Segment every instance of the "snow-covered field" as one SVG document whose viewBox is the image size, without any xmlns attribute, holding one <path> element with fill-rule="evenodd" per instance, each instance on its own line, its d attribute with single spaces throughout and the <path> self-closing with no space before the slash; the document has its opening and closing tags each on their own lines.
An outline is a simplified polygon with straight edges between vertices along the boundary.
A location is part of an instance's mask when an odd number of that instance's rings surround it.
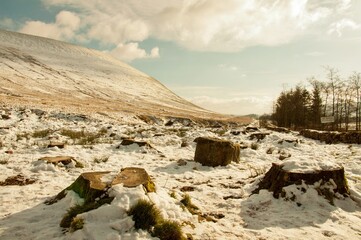
<svg viewBox="0 0 361 240">
<path fill-rule="evenodd" d="M 191 124 L 176 123 L 171 126 L 165 126 L 163 122 L 152 125 L 130 118 L 125 122 L 115 122 L 105 119 L 86 118 L 74 115 L 17 109 L 9 109 L 10 119 L 0 119 L 0 183 L 11 176 L 21 175 L 30 180 L 36 180 L 33 184 L 21 186 L 14 185 L 0 186 L 0 239 L 155 239 L 148 232 L 134 229 L 134 222 L 125 212 L 140 199 L 149 199 L 159 207 L 164 218 L 174 220 L 182 224 L 183 232 L 197 239 L 361 239 L 361 147 L 357 145 L 328 145 L 312 140 L 306 139 L 294 132 L 288 134 L 259 130 L 270 133 L 263 141 L 250 140 L 251 131 L 233 135 L 230 131 L 243 131 L 245 127 L 229 128 L 214 128 Z M 59 227 L 60 220 L 70 207 L 82 201 L 75 193 L 71 192 L 62 200 L 52 205 L 45 205 L 44 201 L 52 197 L 71 184 L 82 172 L 95 171 L 109 171 L 116 172 L 125 167 L 142 167 L 149 173 L 157 188 L 156 193 L 145 193 L 141 187 L 133 188 L 126 188 L 121 185 L 114 186 L 110 191 L 115 198 L 112 203 L 81 215 L 85 222 L 83 229 L 70 233 Z M 327 167 L 330 163 L 344 166 L 352 197 L 338 197 L 333 206 L 315 190 L 317 184 L 310 186 L 303 185 L 304 191 L 299 190 L 299 186 L 292 185 L 285 188 L 287 194 L 291 193 L 296 196 L 297 201 L 287 201 L 283 198 L 275 199 L 269 191 L 261 190 L 259 194 L 250 195 L 273 162 L 280 162 L 279 155 L 289 156 L 286 160 L 298 166 L 312 166 L 317 162 Z M 207 167 L 193 161 L 196 144 L 192 141 L 199 136 L 219 137 L 237 142 L 248 148 L 241 150 L 240 162 L 223 167 Z M 71 139 L 62 135 L 64 129 L 100 134 L 98 139 L 84 145 L 77 144 Z M 73 164 L 56 166 L 37 160 L 44 156 L 72 156 L 85 167 L 77 168 Z M 190 195 L 192 201 L 208 219 L 202 219 L 182 208 L 180 202 L 185 193 Z M 140 147 L 134 145 L 118 147 L 122 138 L 130 138 L 149 142 L 154 148 Z M 65 148 L 46 148 L 50 141 L 67 142 Z M 298 143 L 283 141 L 298 139 Z M 183 192 L 184 186 L 193 191 Z"/>
</svg>

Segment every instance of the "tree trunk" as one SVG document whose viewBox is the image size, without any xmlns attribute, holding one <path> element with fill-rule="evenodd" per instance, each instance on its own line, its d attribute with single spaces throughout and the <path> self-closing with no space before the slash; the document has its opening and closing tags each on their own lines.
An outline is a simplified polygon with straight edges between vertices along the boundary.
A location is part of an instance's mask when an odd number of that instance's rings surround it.
<svg viewBox="0 0 361 240">
<path fill-rule="evenodd" d="M 273 196 L 277 199 L 282 191 L 283 187 L 294 184 L 299 185 L 304 181 L 305 183 L 310 185 L 321 180 L 325 183 L 331 179 L 336 183 L 337 188 L 333 191 L 342 194 L 349 194 L 349 190 L 346 179 L 344 173 L 344 168 L 342 167 L 337 168 L 330 170 L 315 171 L 310 173 L 296 172 L 288 171 L 281 169 L 284 167 L 280 164 L 273 163 L 271 168 L 265 175 L 263 179 L 259 184 L 258 188 L 251 193 L 258 193 L 262 189 L 267 189 L 273 192 Z"/>
</svg>

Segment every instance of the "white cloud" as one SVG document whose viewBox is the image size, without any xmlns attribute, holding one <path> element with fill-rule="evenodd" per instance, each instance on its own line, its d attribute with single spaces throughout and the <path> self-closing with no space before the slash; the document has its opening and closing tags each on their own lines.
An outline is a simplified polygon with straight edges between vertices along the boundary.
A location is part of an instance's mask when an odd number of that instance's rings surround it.
<svg viewBox="0 0 361 240">
<path fill-rule="evenodd" d="M 227 64 L 220 64 L 219 63 L 218 68 L 225 70 L 233 71 L 237 71 L 238 69 L 238 67 L 233 65 Z"/>
<path fill-rule="evenodd" d="M 243 115 L 253 113 L 257 114 L 270 113 L 272 110 L 272 104 L 273 98 L 265 96 L 261 97 L 257 96 L 239 97 L 229 98 L 220 98 L 205 96 L 196 96 L 198 97 L 188 98 L 191 102 L 204 108 L 215 111 L 220 113 L 231 114 L 236 114 Z"/>
<path fill-rule="evenodd" d="M 305 53 L 306 56 L 317 57 L 319 57 L 325 55 L 325 53 L 317 51 L 312 51 L 314 52 L 309 52 Z"/>
<path fill-rule="evenodd" d="M 55 23 L 46 23 L 39 21 L 27 21 L 23 27 L 19 30 L 20 32 L 39 36 L 61 40 L 70 40 L 74 38 L 78 29 L 80 26 L 80 18 L 74 13 L 67 11 L 62 11 L 57 14 Z"/>
<path fill-rule="evenodd" d="M 129 62 L 135 59 L 150 58 L 157 58 L 160 56 L 159 53 L 159 48 L 157 47 L 153 48 L 150 53 L 151 54 L 147 54 L 145 50 L 140 48 L 139 47 L 138 43 L 131 42 L 131 43 L 124 44 L 122 43 L 118 44 L 116 48 L 111 51 L 110 52 L 111 55 L 124 61 Z"/>
<path fill-rule="evenodd" d="M 306 32 L 319 24 L 323 26 L 324 21 L 328 22 L 350 10 L 353 3 L 349 0 L 338 1 L 322 0 L 290 0 L 270 1 L 254 0 L 250 1 L 228 0 L 223 1 L 215 0 L 189 0 L 185 1 L 173 0 L 146 0 L 111 0 L 99 2 L 99 0 L 80 0 L 76 1 L 66 0 L 43 0 L 44 4 L 59 6 L 70 6 L 81 14 L 87 30 L 86 34 L 89 38 L 98 40 L 105 44 L 115 44 L 131 42 L 139 42 L 148 38 L 152 38 L 169 41 L 173 41 L 186 48 L 201 51 L 210 51 L 229 52 L 238 51 L 249 46 L 262 45 L 279 45 L 290 41 Z"/>
<path fill-rule="evenodd" d="M 341 37 L 344 30 L 355 30 L 360 29 L 361 25 L 356 23 L 353 20 L 345 18 L 333 23 L 329 26 L 328 34 L 332 34 L 334 33 Z"/>
</svg>

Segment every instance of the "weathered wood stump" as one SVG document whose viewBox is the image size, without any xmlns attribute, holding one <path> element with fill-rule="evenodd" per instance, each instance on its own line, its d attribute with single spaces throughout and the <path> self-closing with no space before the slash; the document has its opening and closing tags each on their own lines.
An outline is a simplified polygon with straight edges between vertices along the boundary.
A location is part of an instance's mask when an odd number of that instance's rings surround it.
<svg viewBox="0 0 361 240">
<path fill-rule="evenodd" d="M 46 163 L 53 163 L 51 164 L 57 165 L 59 163 L 63 163 L 61 164 L 67 165 L 72 162 L 73 159 L 75 161 L 74 157 L 70 156 L 58 156 L 54 157 L 43 157 L 38 159 L 41 160 L 48 162 Z"/>
<path fill-rule="evenodd" d="M 155 185 L 151 180 L 147 172 L 142 168 L 135 168 L 131 167 L 122 169 L 118 174 L 111 173 L 110 171 L 92 172 L 87 172 L 83 173 L 68 187 L 58 194 L 55 198 L 50 200 L 45 203 L 52 204 L 60 200 L 65 197 L 67 191 L 71 190 L 77 193 L 79 197 L 84 198 L 84 202 L 93 202 L 97 198 L 105 194 L 108 189 L 109 188 L 118 184 L 124 184 L 124 187 L 135 187 L 141 185 L 143 185 L 148 192 L 155 192 Z"/>
<path fill-rule="evenodd" d="M 303 180 L 306 184 L 311 185 L 321 180 L 321 184 L 329 181 L 332 179 L 336 186 L 333 193 L 337 192 L 344 195 L 349 194 L 349 190 L 345 176 L 343 167 L 335 167 L 331 169 L 317 170 L 311 171 L 295 171 L 284 169 L 284 164 L 279 164 L 273 163 L 271 168 L 265 175 L 263 179 L 259 184 L 258 188 L 252 192 L 257 193 L 262 189 L 267 189 L 273 192 L 273 197 L 278 198 L 284 187 L 294 184 L 301 185 Z"/>
<path fill-rule="evenodd" d="M 89 172 L 83 173 L 69 186 L 52 199 L 45 202 L 45 204 L 50 205 L 55 203 L 62 199 L 66 196 L 67 192 L 71 190 L 77 193 L 80 197 L 84 199 L 84 203 L 81 205 L 77 205 L 68 210 L 61 221 L 60 226 L 65 228 L 69 228 L 73 220 L 78 214 L 95 209 L 107 203 L 111 203 L 114 198 L 108 195 L 108 190 L 109 188 L 118 184 L 122 184 L 126 187 L 135 187 L 141 185 L 143 185 L 148 192 L 155 192 L 155 186 L 154 184 L 145 170 L 141 168 L 131 168 L 123 168 L 119 174 L 115 174 L 108 171 L 96 172 Z"/>
<path fill-rule="evenodd" d="M 229 141 L 213 138 L 199 137 L 194 140 L 197 143 L 194 160 L 202 164 L 202 165 L 215 167 L 216 166 L 225 166 L 232 162 L 239 162 L 240 158 L 240 145 Z"/>
</svg>

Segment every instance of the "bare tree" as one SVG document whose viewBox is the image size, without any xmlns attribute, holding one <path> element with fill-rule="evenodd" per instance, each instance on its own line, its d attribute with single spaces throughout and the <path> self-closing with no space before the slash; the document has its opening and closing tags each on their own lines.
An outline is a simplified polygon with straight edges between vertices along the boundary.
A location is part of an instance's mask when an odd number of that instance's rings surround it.
<svg viewBox="0 0 361 240">
<path fill-rule="evenodd" d="M 360 130 L 360 126 L 361 118 L 360 120 L 361 115 L 361 111 L 360 106 L 361 98 L 360 94 L 361 94 L 360 90 L 361 88 L 361 73 L 355 72 L 350 76 L 350 78 L 349 79 L 351 83 L 353 90 L 354 88 L 355 93 L 356 105 L 355 109 L 356 115 L 356 129 L 357 131 Z"/>
</svg>

